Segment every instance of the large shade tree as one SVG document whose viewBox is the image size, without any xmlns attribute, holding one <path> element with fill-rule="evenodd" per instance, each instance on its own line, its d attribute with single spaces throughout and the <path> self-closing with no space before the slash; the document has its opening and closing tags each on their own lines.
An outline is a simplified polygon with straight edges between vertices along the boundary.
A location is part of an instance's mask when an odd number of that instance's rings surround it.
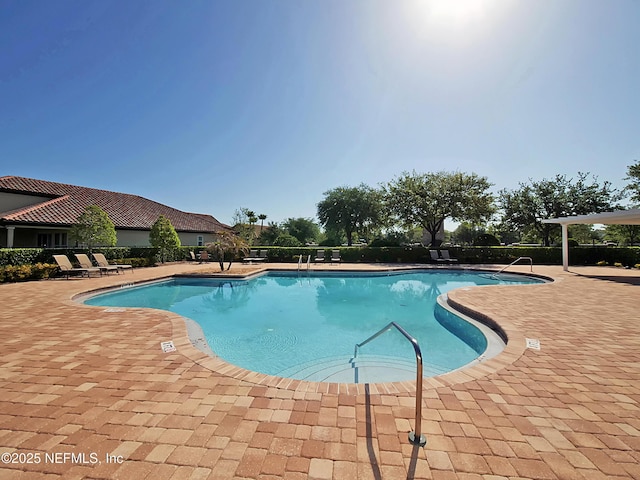
<svg viewBox="0 0 640 480">
<path fill-rule="evenodd" d="M 76 223 L 72 225 L 69 234 L 70 238 L 79 244 L 84 245 L 91 251 L 94 246 L 116 246 L 117 238 L 114 224 L 110 219 L 108 215 L 102 208 L 97 205 L 91 205 L 86 207 L 83 213 L 77 218 Z"/>
<path fill-rule="evenodd" d="M 627 245 L 635 245 L 640 239 L 640 225 L 608 225 L 606 229 L 607 235 L 611 240 Z M 640 205 L 640 161 L 636 160 L 634 164 L 630 165 L 627 170 L 627 176 L 624 178 L 629 182 L 622 192 L 628 195 L 633 207 L 637 209 Z"/>
<path fill-rule="evenodd" d="M 413 171 L 404 173 L 387 184 L 384 188 L 385 203 L 389 212 L 395 217 L 396 221 L 406 227 L 420 226 L 431 235 L 431 245 L 436 246 L 438 242 L 436 236 L 443 226 L 445 218 L 449 218 L 455 221 L 466 221 L 478 223 L 488 220 L 494 211 L 492 195 L 489 191 L 491 185 L 486 177 L 458 172 L 417 173 Z"/>
<path fill-rule="evenodd" d="M 605 230 L 606 232 L 606 238 L 622 245 L 627 245 L 631 246 L 636 244 L 640 239 L 640 225 L 619 225 L 616 224 L 612 225 L 607 225 Z"/>
<path fill-rule="evenodd" d="M 625 191 L 629 193 L 631 201 L 636 204 L 640 204 L 640 161 L 636 159 L 635 163 L 629 166 L 627 172 L 627 177 L 624 179 L 629 181 L 628 185 L 625 187 Z"/>
<path fill-rule="evenodd" d="M 328 232 L 344 232 L 349 246 L 353 244 L 354 234 L 366 235 L 371 229 L 380 223 L 381 213 L 381 201 L 380 192 L 364 184 L 354 187 L 340 187 L 329 190 L 324 193 L 325 198 L 317 204 L 317 217 Z"/>
<path fill-rule="evenodd" d="M 289 218 L 281 224 L 281 228 L 287 232 L 290 235 L 296 238 L 300 244 L 317 241 L 320 236 L 320 227 L 309 218 L 297 217 L 299 218 Z"/>
<path fill-rule="evenodd" d="M 556 224 L 541 223 L 543 219 L 547 219 L 573 215 L 581 215 L 601 212 L 614 209 L 614 205 L 621 197 L 618 191 L 607 181 L 600 183 L 596 177 L 590 178 L 590 174 L 579 172 L 576 180 L 563 175 L 557 175 L 552 179 L 545 179 L 538 181 L 529 180 L 529 183 L 523 183 L 515 190 L 502 190 L 499 194 L 499 202 L 502 213 L 502 222 L 512 228 L 526 233 L 533 231 L 542 241 L 545 246 L 550 246 L 552 241 L 560 231 L 560 227 Z"/>
</svg>

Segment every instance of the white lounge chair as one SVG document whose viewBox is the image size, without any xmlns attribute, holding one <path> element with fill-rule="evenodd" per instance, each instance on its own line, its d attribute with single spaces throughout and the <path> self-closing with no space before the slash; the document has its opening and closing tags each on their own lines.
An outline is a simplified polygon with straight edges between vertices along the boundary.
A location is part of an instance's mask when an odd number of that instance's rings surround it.
<svg viewBox="0 0 640 480">
<path fill-rule="evenodd" d="M 106 273 L 113 271 L 119 273 L 117 266 L 110 266 L 112 265 L 94 267 L 94 266 L 89 258 L 86 254 L 74 254 L 78 262 L 82 268 L 90 269 L 97 268 L 101 274 Z"/>
<path fill-rule="evenodd" d="M 76 274 L 85 275 L 88 277 L 90 276 L 90 272 L 94 271 L 100 273 L 99 268 L 95 267 L 89 269 L 87 268 L 81 268 L 73 267 L 70 261 L 66 255 L 52 255 L 59 268 L 62 274 L 64 274 L 68 279 L 71 274 Z"/>
<path fill-rule="evenodd" d="M 133 266 L 128 264 L 116 264 L 110 265 L 103 253 L 91 253 L 98 266 L 102 268 L 103 267 L 107 268 L 111 267 L 115 267 L 118 269 L 118 273 L 120 273 L 120 270 L 131 270 L 133 274 Z"/>
</svg>

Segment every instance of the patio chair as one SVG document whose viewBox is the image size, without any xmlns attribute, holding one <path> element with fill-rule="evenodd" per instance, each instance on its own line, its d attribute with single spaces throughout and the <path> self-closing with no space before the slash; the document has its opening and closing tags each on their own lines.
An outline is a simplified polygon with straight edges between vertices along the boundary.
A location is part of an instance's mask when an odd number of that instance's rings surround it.
<svg viewBox="0 0 640 480">
<path fill-rule="evenodd" d="M 118 273 L 120 273 L 120 270 L 124 270 L 129 269 L 133 274 L 133 266 L 128 264 L 116 264 L 110 265 L 103 253 L 91 253 L 98 266 L 102 268 L 103 267 L 107 268 L 111 267 L 115 267 L 118 269 Z"/>
<path fill-rule="evenodd" d="M 255 260 L 258 261 L 266 262 L 268 259 L 268 249 L 261 249 L 263 250 L 259 250 L 258 255 Z"/>
<path fill-rule="evenodd" d="M 202 250 L 199 254 L 200 263 L 202 263 L 210 261 L 210 257 L 207 251 L 208 250 Z"/>
<path fill-rule="evenodd" d="M 314 263 L 321 263 L 325 262 L 325 250 L 323 249 L 319 249 L 321 250 L 317 250 L 315 260 L 314 258 Z"/>
<path fill-rule="evenodd" d="M 189 251 L 189 256 L 188 260 L 193 261 L 197 261 L 197 259 L 196 255 L 193 251 Z"/>
<path fill-rule="evenodd" d="M 58 266 L 61 273 L 65 275 L 68 279 L 71 274 L 76 274 L 85 275 L 89 277 L 91 271 L 95 271 L 99 272 L 99 269 L 96 267 L 92 267 L 91 269 L 83 268 L 77 268 L 72 265 L 69 259 L 66 255 L 53 255 L 54 260 Z"/>
<path fill-rule="evenodd" d="M 258 254 L 258 250 L 256 249 L 251 249 L 248 255 L 242 259 L 243 263 L 248 262 L 251 264 L 254 261 L 259 261 Z"/>
<path fill-rule="evenodd" d="M 448 250 L 441 250 L 440 253 L 442 257 L 443 260 L 448 263 L 457 263 L 459 259 L 451 257 Z"/>
<path fill-rule="evenodd" d="M 336 263 L 340 263 L 341 261 L 340 251 L 338 250 L 332 250 L 332 254 L 331 261 L 332 264 Z"/>
<path fill-rule="evenodd" d="M 89 258 L 86 254 L 74 254 L 78 262 L 82 268 L 88 269 L 97 268 L 100 273 L 107 273 L 111 271 L 118 273 L 118 267 L 109 265 L 107 266 L 102 266 L 94 267 L 94 266 Z"/>
<path fill-rule="evenodd" d="M 440 263 L 444 262 L 446 261 L 442 258 L 440 258 L 437 250 L 429 250 L 430 256 L 431 256 L 431 260 Z"/>
</svg>

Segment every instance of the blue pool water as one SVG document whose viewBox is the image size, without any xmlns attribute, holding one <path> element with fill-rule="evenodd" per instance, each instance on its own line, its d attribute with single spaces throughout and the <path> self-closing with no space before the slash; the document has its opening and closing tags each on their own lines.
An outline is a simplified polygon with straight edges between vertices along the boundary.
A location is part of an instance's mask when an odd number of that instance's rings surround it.
<svg viewBox="0 0 640 480">
<path fill-rule="evenodd" d="M 85 304 L 113 307 L 149 307 L 171 311 L 196 321 L 201 327 L 211 349 L 225 361 L 250 370 L 272 375 L 315 380 L 331 381 L 341 377 L 335 372 L 358 365 L 345 366 L 351 359 L 355 346 L 390 322 L 395 321 L 417 339 L 422 349 L 426 376 L 433 375 L 456 369 L 474 360 L 484 352 L 487 344 L 485 336 L 474 326 L 437 305 L 436 299 L 439 295 L 455 288 L 483 285 L 537 283 L 541 280 L 526 277 L 501 275 L 499 281 L 479 272 L 432 270 L 425 271 L 370 273 L 321 273 L 306 275 L 284 272 L 273 272 L 248 280 L 174 278 L 169 281 L 102 294 L 86 300 Z M 399 332 L 392 330 L 360 349 L 362 360 L 370 370 L 376 361 L 386 367 L 385 374 L 377 378 L 385 381 L 411 378 L 415 371 L 415 357 L 412 347 Z"/>
</svg>

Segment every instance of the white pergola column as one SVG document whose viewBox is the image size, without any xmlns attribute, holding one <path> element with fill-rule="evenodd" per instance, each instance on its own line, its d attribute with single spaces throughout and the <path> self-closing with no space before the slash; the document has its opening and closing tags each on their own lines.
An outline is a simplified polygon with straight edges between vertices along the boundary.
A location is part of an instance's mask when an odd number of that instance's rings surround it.
<svg viewBox="0 0 640 480">
<path fill-rule="evenodd" d="M 568 231 L 568 224 L 563 223 L 561 224 L 562 232 L 562 245 L 563 267 L 563 271 L 568 271 L 569 259 Z"/>
<path fill-rule="evenodd" d="M 6 227 L 7 231 L 7 248 L 13 248 L 14 238 L 15 227 L 13 226 L 8 226 Z"/>
</svg>

